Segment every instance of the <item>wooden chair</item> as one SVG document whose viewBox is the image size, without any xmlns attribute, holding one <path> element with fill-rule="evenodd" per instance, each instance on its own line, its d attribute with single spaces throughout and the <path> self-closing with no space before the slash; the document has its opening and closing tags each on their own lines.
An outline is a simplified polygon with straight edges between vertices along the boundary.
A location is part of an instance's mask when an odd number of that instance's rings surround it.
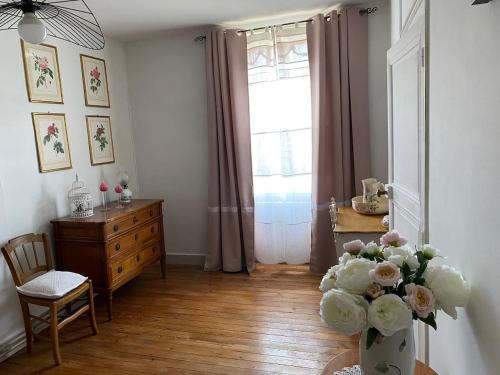
<svg viewBox="0 0 500 375">
<path fill-rule="evenodd" d="M 17 289 L 22 311 L 25 328 L 27 345 L 27 352 L 31 354 L 33 338 L 49 340 L 49 338 L 34 333 L 32 327 L 32 319 L 42 322 L 50 326 L 50 338 L 54 359 L 58 366 L 61 362 L 61 358 L 59 346 L 59 331 L 65 326 L 86 312 L 94 335 L 98 333 L 94 310 L 92 281 L 80 275 L 66 272 L 55 271 L 53 267 L 51 249 L 47 234 L 27 234 L 10 240 L 2 249 L 3 254 L 11 272 Z M 50 321 L 30 314 L 29 304 L 48 307 L 50 312 Z M 87 295 L 86 302 L 72 314 L 71 306 L 83 293 Z M 55 286 L 58 292 L 51 295 L 50 291 L 43 293 L 31 292 L 37 288 L 43 288 L 51 285 Z M 59 320 L 59 310 L 64 308 L 68 314 Z M 42 262 L 42 253 L 44 257 Z"/>
</svg>

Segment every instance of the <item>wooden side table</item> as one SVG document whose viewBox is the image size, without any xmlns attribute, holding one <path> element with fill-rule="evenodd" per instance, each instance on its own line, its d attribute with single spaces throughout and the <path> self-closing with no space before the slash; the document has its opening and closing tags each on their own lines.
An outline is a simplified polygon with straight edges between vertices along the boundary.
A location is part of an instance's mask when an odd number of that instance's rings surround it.
<svg viewBox="0 0 500 375">
<path fill-rule="evenodd" d="M 378 241 L 380 237 L 389 230 L 381 224 L 384 215 L 365 215 L 357 213 L 352 207 L 339 207 L 337 210 L 334 226 L 334 234 L 338 256 L 342 256 L 344 243 L 359 239 L 366 243 L 373 241 Z"/>
<path fill-rule="evenodd" d="M 351 367 L 355 365 L 359 364 L 359 354 L 358 350 L 349 350 L 332 359 L 327 365 L 324 369 L 321 375 L 333 375 L 335 371 L 340 371 L 346 367 Z M 416 366 L 415 375 L 438 375 L 437 373 L 427 366 L 420 361 L 416 361 Z"/>
</svg>

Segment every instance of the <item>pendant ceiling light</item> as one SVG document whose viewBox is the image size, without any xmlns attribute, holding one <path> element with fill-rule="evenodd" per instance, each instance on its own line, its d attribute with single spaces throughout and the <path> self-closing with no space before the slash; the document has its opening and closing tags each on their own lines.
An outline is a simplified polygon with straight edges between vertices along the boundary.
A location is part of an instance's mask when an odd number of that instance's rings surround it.
<svg viewBox="0 0 500 375">
<path fill-rule="evenodd" d="M 16 1 L 0 0 L 0 30 L 18 29 L 18 33 L 22 39 L 30 43 L 37 44 L 41 43 L 49 36 L 67 41 L 89 49 L 98 50 L 104 47 L 105 41 L 102 31 L 94 15 L 83 0 L 24 0 Z"/>
</svg>

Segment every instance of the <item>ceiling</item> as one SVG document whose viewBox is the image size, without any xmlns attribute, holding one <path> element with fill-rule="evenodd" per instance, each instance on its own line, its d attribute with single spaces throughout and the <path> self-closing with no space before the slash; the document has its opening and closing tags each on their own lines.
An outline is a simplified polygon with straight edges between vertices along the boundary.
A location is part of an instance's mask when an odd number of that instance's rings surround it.
<svg viewBox="0 0 500 375">
<path fill-rule="evenodd" d="M 263 20 L 291 19 L 297 20 L 336 5 L 360 4 L 366 1 L 359 0 L 220 0 L 86 0 L 87 4 L 94 13 L 106 36 L 123 41 L 129 41 L 144 38 L 151 34 L 173 29 L 202 27 L 210 25 L 243 26 L 262 24 Z"/>
</svg>

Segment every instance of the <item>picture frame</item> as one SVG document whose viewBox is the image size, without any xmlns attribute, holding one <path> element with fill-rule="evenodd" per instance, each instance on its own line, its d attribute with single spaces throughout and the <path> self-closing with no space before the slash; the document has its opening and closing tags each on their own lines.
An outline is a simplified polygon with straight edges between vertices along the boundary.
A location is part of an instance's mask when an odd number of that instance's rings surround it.
<svg viewBox="0 0 500 375">
<path fill-rule="evenodd" d="M 47 113 L 33 112 L 32 116 L 39 169 L 40 173 L 43 173 L 68 169 L 72 168 L 71 154 L 68 136 L 66 120 L 65 114 L 61 113 Z"/>
<path fill-rule="evenodd" d="M 93 115 L 91 116 L 86 116 L 87 131 L 88 137 L 88 142 L 90 157 L 91 166 L 114 163 L 115 162 L 114 149 L 112 134 L 111 121 L 109 116 L 103 116 Z"/>
<path fill-rule="evenodd" d="M 31 102 L 40 103 L 64 104 L 59 63 L 57 47 L 47 44 L 42 44 L 34 45 L 21 40 L 21 45 L 22 55 L 28 99 Z"/>
<path fill-rule="evenodd" d="M 99 107 L 110 108 L 109 92 L 107 75 L 106 64 L 105 60 L 98 58 L 82 54 L 80 54 L 81 67 L 85 101 L 86 106 L 93 107 Z"/>
</svg>

